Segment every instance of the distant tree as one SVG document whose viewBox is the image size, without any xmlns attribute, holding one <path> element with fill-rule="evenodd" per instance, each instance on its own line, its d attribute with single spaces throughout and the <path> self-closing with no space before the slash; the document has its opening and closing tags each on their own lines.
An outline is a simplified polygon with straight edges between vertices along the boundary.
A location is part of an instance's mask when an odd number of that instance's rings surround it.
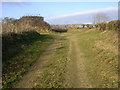
<svg viewBox="0 0 120 90">
<path fill-rule="evenodd" d="M 96 27 L 98 27 L 100 31 L 102 31 L 106 30 L 107 25 L 105 24 L 109 21 L 109 17 L 104 13 L 99 13 L 97 14 L 95 15 L 97 16 L 94 16 L 93 24 L 96 25 L 98 26 Z"/>
<path fill-rule="evenodd" d="M 90 24 L 85 25 L 87 26 L 88 29 L 90 26 Z"/>
<path fill-rule="evenodd" d="M 85 28 L 85 24 L 82 24 L 82 27 Z"/>
<path fill-rule="evenodd" d="M 96 14 L 96 16 L 94 16 L 93 24 L 97 24 L 104 23 L 108 22 L 109 18 L 105 13 L 100 13 Z"/>
</svg>

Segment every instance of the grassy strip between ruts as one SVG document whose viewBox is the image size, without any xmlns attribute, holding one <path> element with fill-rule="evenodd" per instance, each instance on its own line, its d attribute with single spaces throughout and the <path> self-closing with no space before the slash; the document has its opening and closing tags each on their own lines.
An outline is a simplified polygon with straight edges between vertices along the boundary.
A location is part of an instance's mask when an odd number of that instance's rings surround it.
<svg viewBox="0 0 120 90">
<path fill-rule="evenodd" d="M 65 87 L 65 82 L 64 84 L 65 80 L 65 76 L 64 76 L 66 72 L 66 67 L 68 59 L 66 58 L 68 53 L 68 46 L 69 44 L 67 39 L 65 39 L 64 35 L 57 44 L 58 44 L 56 48 L 55 46 L 56 50 L 53 56 L 53 57 L 50 58 L 50 59 L 46 64 L 44 68 L 43 72 L 34 82 L 35 85 L 33 85 L 35 89 L 36 88 L 61 88 Z"/>
<path fill-rule="evenodd" d="M 34 62 L 39 59 L 40 56 L 45 50 L 49 45 L 53 43 L 55 35 L 42 34 L 42 35 L 36 32 L 30 32 L 26 33 L 28 32 L 24 33 L 27 37 L 21 36 L 24 37 L 17 40 L 10 42 L 16 44 L 14 45 L 10 44 L 10 52 L 12 48 L 13 49 L 17 49 L 18 50 L 13 50 L 14 53 L 14 51 L 21 52 L 19 53 L 13 57 L 8 58 L 7 57 L 7 61 L 4 62 L 2 76 L 2 84 L 3 84 L 2 88 L 11 88 L 23 75 Z M 8 54 L 9 54 L 9 47 L 8 49 L 8 53 L 7 51 L 4 51 Z M 18 35 L 17 35 L 18 37 L 20 36 Z M 23 39 L 23 41 L 20 40 Z M 21 51 L 16 51 L 19 50 Z M 4 55 L 5 56 L 5 52 Z M 27 35 L 28 34 L 30 35 Z M 5 41 L 4 42 L 5 44 Z M 20 42 L 17 42 L 18 41 Z M 5 57 L 4 58 L 6 59 Z"/>
<path fill-rule="evenodd" d="M 91 82 L 93 86 L 93 87 L 102 88 L 117 88 L 118 86 L 118 54 L 113 53 L 115 49 L 117 50 L 117 48 L 114 49 L 109 48 L 109 46 L 114 47 L 114 44 L 116 48 L 117 46 L 119 44 L 117 44 L 113 42 L 110 41 L 113 39 L 115 39 L 112 41 L 118 40 L 115 38 L 113 38 L 114 36 L 115 35 L 109 36 L 109 32 L 104 32 L 106 33 L 97 31 L 93 30 L 89 31 L 84 30 L 86 31 L 81 31 L 77 32 L 79 31 L 75 32 L 78 33 L 77 36 L 79 38 L 78 42 L 81 50 L 84 54 L 83 58 L 84 56 L 86 59 L 85 63 L 87 74 L 88 72 L 88 77 Z M 96 47 L 96 42 L 100 42 L 99 41 L 105 41 L 103 42 L 102 43 L 103 45 L 106 41 L 108 45 L 107 48 L 101 45 L 97 46 Z M 113 33 L 112 30 L 111 33 Z M 108 42 L 111 42 L 109 44 Z M 101 46 L 102 48 L 99 47 Z M 107 40 L 109 39 L 109 41 Z M 113 43 L 111 44 L 110 44 L 111 43 Z"/>
</svg>

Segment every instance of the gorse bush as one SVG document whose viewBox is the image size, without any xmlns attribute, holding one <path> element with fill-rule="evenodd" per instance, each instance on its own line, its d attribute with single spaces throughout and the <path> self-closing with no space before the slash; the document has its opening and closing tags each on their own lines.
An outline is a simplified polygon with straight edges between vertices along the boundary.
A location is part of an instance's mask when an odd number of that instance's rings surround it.
<svg viewBox="0 0 120 90">
<path fill-rule="evenodd" d="M 113 30 L 119 30 L 120 28 L 120 20 L 114 20 L 116 21 L 112 21 L 108 23 L 108 28 L 111 30 L 115 29 Z"/>
<path fill-rule="evenodd" d="M 102 31 L 106 30 L 106 23 L 100 23 L 102 24 L 98 24 L 98 27 L 100 31 Z"/>
<path fill-rule="evenodd" d="M 109 30 L 119 31 L 120 29 L 120 20 L 113 20 L 115 21 L 111 21 L 107 23 L 103 23 L 97 24 L 94 26 L 99 29 L 98 30 L 102 31 Z"/>
</svg>

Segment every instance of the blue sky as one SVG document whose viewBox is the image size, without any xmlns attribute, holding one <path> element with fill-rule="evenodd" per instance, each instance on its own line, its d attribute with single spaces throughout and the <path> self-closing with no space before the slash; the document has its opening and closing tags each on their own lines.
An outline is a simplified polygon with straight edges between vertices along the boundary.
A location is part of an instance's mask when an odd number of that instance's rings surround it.
<svg viewBox="0 0 120 90">
<path fill-rule="evenodd" d="M 106 14 L 113 15 L 109 17 L 112 17 L 111 20 L 117 19 L 117 11 L 118 3 L 116 2 L 26 2 L 18 3 L 12 2 L 8 2 L 6 3 L 2 3 L 2 18 L 7 17 L 19 18 L 25 15 L 39 15 L 39 14 L 45 18 L 45 22 L 46 21 L 51 24 L 65 24 L 78 23 L 82 23 L 82 19 L 82 18 L 86 19 L 85 18 L 84 16 L 86 15 L 88 21 L 84 20 L 83 19 L 83 23 L 91 23 L 93 15 L 95 15 L 95 12 L 98 12 L 96 13 L 103 11 L 108 13 Z M 80 21 L 81 19 L 81 22 L 78 21 Z M 82 13 L 84 14 L 81 14 Z M 87 16 L 88 15 L 90 16 Z"/>
</svg>

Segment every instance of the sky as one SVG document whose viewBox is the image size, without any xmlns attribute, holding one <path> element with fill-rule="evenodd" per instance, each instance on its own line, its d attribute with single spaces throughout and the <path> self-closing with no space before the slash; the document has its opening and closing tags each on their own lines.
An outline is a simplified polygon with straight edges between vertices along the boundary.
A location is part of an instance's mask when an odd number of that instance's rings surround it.
<svg viewBox="0 0 120 90">
<path fill-rule="evenodd" d="M 18 19 L 23 16 L 30 15 L 38 15 L 43 16 L 45 21 L 51 24 L 82 24 L 93 23 L 93 17 L 98 13 L 106 13 L 106 15 L 110 18 L 110 22 L 112 20 L 117 20 L 118 18 L 118 2 L 3 2 L 2 5 L 2 18 L 6 17 L 10 17 Z"/>
</svg>

